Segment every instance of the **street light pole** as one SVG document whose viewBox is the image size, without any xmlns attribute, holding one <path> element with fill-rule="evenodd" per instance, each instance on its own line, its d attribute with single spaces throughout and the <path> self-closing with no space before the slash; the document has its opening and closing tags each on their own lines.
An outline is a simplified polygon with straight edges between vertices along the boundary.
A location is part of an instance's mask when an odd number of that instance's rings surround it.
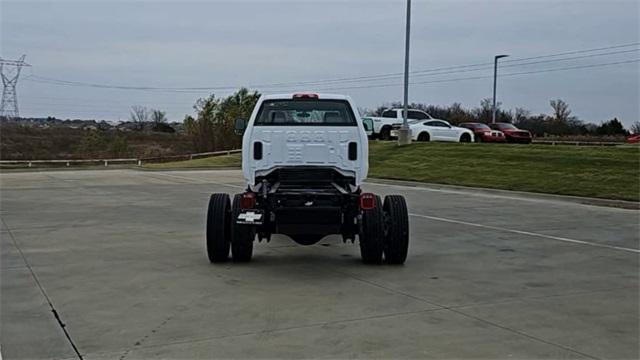
<svg viewBox="0 0 640 360">
<path fill-rule="evenodd" d="M 410 38 L 410 28 L 411 6 L 411 0 L 407 0 L 406 15 L 406 26 L 405 49 L 404 79 L 404 93 L 403 116 L 403 121 L 401 129 L 398 132 L 398 145 L 405 145 L 411 143 L 410 131 L 408 125 L 408 97 L 409 75 L 409 60 Z"/>
<path fill-rule="evenodd" d="M 498 59 L 506 57 L 508 57 L 508 55 L 496 55 L 494 58 L 494 74 L 493 91 L 493 95 L 492 116 L 492 123 L 495 123 L 496 117 L 496 95 L 497 75 L 497 71 Z"/>
</svg>

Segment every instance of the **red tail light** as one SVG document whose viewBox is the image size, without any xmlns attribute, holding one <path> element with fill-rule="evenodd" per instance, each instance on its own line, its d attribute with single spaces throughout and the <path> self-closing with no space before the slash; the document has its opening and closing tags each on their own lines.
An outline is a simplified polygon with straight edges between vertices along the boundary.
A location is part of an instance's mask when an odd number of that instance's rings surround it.
<svg viewBox="0 0 640 360">
<path fill-rule="evenodd" d="M 362 193 L 359 198 L 360 202 L 360 208 L 363 210 L 367 210 L 374 209 L 376 204 L 375 198 L 375 194 L 371 193 Z"/>
<path fill-rule="evenodd" d="M 293 99 L 317 99 L 319 98 L 318 94 L 312 93 L 297 93 L 293 95 Z"/>
<path fill-rule="evenodd" d="M 243 192 L 240 202 L 240 207 L 243 209 L 251 209 L 255 208 L 256 202 L 256 197 L 255 193 L 251 192 L 245 192 L 244 194 Z"/>
</svg>

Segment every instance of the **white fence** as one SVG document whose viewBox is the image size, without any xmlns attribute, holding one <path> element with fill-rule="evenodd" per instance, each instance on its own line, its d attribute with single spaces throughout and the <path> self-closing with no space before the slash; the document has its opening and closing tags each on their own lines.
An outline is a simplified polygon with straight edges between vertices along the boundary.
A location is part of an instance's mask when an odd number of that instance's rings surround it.
<svg viewBox="0 0 640 360">
<path fill-rule="evenodd" d="M 235 150 L 230 150 L 182 155 L 159 157 L 135 158 L 101 159 L 81 159 L 59 160 L 0 160 L 0 165 L 18 165 L 25 164 L 29 167 L 33 167 L 35 165 L 64 165 L 68 167 L 72 165 L 88 164 L 103 165 L 107 168 L 111 163 L 112 165 L 119 164 L 123 165 L 130 164 L 141 166 L 145 163 L 154 162 L 162 162 L 180 160 L 189 160 L 199 158 L 226 155 L 228 155 L 241 152 L 241 149 L 233 149 Z"/>
</svg>

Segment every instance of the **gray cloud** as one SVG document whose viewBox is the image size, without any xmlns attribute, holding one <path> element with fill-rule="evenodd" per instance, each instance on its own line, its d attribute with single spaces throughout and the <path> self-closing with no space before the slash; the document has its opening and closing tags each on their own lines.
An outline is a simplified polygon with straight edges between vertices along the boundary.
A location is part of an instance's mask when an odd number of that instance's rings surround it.
<svg viewBox="0 0 640 360">
<path fill-rule="evenodd" d="M 14 58 L 25 52 L 35 75 L 67 80 L 110 84 L 179 87 L 226 86 L 289 82 L 401 72 L 403 62 L 404 1 L 201 1 L 197 2 L 47 1 L 3 1 L 1 11 L 1 57 Z M 414 0 L 411 66 L 413 70 L 491 61 L 494 54 L 507 53 L 516 58 L 635 42 L 639 40 L 638 1 L 418 1 Z M 617 115 L 628 125 L 639 118 L 638 63 L 624 65 L 500 78 L 499 98 L 507 108 L 522 106 L 537 112 L 549 112 L 549 99 L 564 98 L 581 119 L 597 123 Z M 142 104 L 166 109 L 172 119 L 178 120 L 191 111 L 195 99 L 208 93 L 159 93 L 56 86 L 24 80 L 18 85 L 22 115 L 53 115 L 64 117 L 126 118 L 131 105 Z M 491 79 L 465 81 L 411 86 L 410 100 L 438 104 L 459 102 L 470 108 L 491 95 Z M 401 86 L 334 91 L 350 94 L 364 108 L 401 99 Z M 551 64 L 503 69 L 503 73 L 608 62 L 640 58 L 638 52 Z M 492 74 L 488 71 L 421 77 L 420 81 Z M 400 78 L 375 83 L 399 83 Z"/>
</svg>

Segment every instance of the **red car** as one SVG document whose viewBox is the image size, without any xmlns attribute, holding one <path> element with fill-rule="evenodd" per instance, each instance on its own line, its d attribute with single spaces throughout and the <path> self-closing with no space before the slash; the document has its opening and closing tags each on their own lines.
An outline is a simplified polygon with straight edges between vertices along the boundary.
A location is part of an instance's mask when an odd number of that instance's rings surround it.
<svg viewBox="0 0 640 360">
<path fill-rule="evenodd" d="M 627 143 L 639 143 L 640 141 L 640 134 L 631 134 L 633 135 L 629 135 L 626 139 Z"/>
<path fill-rule="evenodd" d="M 492 129 L 502 131 L 504 134 L 507 142 L 518 143 L 524 143 L 528 144 L 532 142 L 532 137 L 530 132 L 526 130 L 519 129 L 511 123 L 494 123 L 489 125 Z"/>
<path fill-rule="evenodd" d="M 483 123 L 462 123 L 457 126 L 466 128 L 472 130 L 475 136 L 475 142 L 506 142 L 505 136 L 503 132 L 498 130 L 493 130 L 487 125 Z"/>
</svg>

